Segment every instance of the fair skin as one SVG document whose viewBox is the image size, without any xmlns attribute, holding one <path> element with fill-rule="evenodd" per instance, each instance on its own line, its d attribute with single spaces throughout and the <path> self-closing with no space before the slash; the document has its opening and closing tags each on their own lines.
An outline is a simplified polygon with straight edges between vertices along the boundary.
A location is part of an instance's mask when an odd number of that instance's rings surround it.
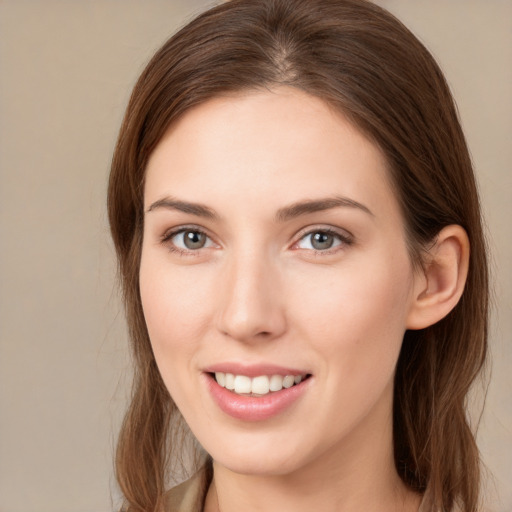
<svg viewBox="0 0 512 512">
<path fill-rule="evenodd" d="M 468 240 L 459 226 L 449 226 L 440 235 L 424 270 L 413 267 L 407 247 L 401 212 L 389 181 L 385 160 L 380 150 L 339 114 L 318 99 L 294 89 L 282 87 L 272 91 L 243 93 L 214 99 L 190 111 L 171 127 L 150 157 L 145 184 L 145 220 L 140 277 L 141 299 L 154 354 L 165 384 L 195 436 L 214 460 L 214 479 L 206 499 L 206 512 L 272 511 L 417 511 L 421 498 L 404 486 L 395 469 L 392 445 L 392 404 L 394 371 L 405 329 L 427 327 L 448 313 L 460 296 L 467 268 Z M 214 371 L 250 377 L 279 375 L 301 376 L 302 381 L 291 388 L 273 392 L 228 391 L 216 382 Z"/>
</svg>

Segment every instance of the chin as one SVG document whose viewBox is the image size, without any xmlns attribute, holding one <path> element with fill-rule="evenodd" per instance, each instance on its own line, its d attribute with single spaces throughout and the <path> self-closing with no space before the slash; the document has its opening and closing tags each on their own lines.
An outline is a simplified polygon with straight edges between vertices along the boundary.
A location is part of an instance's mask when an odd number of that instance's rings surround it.
<svg viewBox="0 0 512 512">
<path fill-rule="evenodd" d="M 222 466 L 230 471 L 241 475 L 252 476 L 283 476 L 292 473 L 298 469 L 298 465 L 291 461 L 284 462 L 264 460 L 261 456 L 257 459 L 253 458 L 245 458 L 240 456 L 227 459 L 223 457 L 219 459 L 214 459 L 214 463 Z"/>
<path fill-rule="evenodd" d="M 216 464 L 220 465 L 235 473 L 244 475 L 271 476 L 285 475 L 293 472 L 300 467 L 300 462 L 297 457 L 298 447 L 284 447 L 276 441 L 269 443 L 258 443 L 253 440 L 252 442 L 230 443 L 230 446 L 217 446 L 210 450 L 206 449 Z M 280 446 L 280 450 L 275 449 L 276 446 Z"/>
</svg>

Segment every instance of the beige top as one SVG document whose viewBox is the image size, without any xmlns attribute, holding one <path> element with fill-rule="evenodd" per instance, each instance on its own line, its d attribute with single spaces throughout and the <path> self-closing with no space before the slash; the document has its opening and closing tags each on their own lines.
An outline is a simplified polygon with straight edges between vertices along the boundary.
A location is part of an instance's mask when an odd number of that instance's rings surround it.
<svg viewBox="0 0 512 512">
<path fill-rule="evenodd" d="M 202 512 L 203 490 L 203 476 L 201 472 L 199 472 L 191 478 L 175 487 L 166 493 L 165 506 L 165 512 Z"/>
<path fill-rule="evenodd" d="M 166 507 L 165 512 L 202 512 L 203 500 L 203 480 L 201 472 L 190 479 L 171 489 L 166 496 Z M 430 512 L 428 502 L 429 500 L 427 495 L 425 495 L 417 512 Z"/>
</svg>

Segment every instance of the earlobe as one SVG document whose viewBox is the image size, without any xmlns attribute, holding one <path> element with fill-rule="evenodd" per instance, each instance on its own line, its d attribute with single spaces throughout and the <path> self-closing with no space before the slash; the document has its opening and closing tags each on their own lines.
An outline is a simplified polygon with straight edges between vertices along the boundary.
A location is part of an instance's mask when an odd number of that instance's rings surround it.
<svg viewBox="0 0 512 512">
<path fill-rule="evenodd" d="M 434 244 L 428 252 L 426 261 L 423 268 L 415 277 L 413 301 L 407 320 L 406 329 L 422 329 L 434 324 L 446 316 L 457 304 L 463 292 L 468 271 L 470 247 L 466 231 L 460 225 L 449 225 L 441 230 L 436 239 Z"/>
</svg>

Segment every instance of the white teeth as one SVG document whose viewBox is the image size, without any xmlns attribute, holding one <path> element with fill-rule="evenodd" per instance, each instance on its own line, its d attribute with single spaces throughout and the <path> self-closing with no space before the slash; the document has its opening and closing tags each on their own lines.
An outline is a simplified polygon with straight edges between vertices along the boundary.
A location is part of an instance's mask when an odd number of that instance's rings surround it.
<svg viewBox="0 0 512 512">
<path fill-rule="evenodd" d="M 235 375 L 230 373 L 216 372 L 215 379 L 220 386 L 239 394 L 245 394 L 265 395 L 271 392 L 279 391 L 285 388 L 289 388 L 302 382 L 306 375 L 288 375 L 283 377 L 282 375 L 274 375 L 268 376 L 264 375 L 252 378 L 244 375 Z"/>
<path fill-rule="evenodd" d="M 252 388 L 251 386 L 252 393 L 263 395 L 269 393 L 270 390 L 269 385 L 269 378 L 266 376 L 260 376 L 252 379 Z"/>
<path fill-rule="evenodd" d="M 225 376 L 225 388 L 229 390 L 234 390 L 235 387 L 234 382 L 234 375 L 229 373 L 226 373 Z"/>
<path fill-rule="evenodd" d="M 243 375 L 236 375 L 234 381 L 234 389 L 235 393 L 240 394 L 246 394 L 251 393 L 251 387 L 252 389 L 251 382 L 251 378 Z"/>
<path fill-rule="evenodd" d="M 285 388 L 289 388 L 293 386 L 294 384 L 294 376 L 290 375 L 288 375 L 283 378 L 283 387 Z"/>
<path fill-rule="evenodd" d="M 272 375 L 270 379 L 270 391 L 278 391 L 282 389 L 283 385 L 283 377 L 280 375 Z"/>
<path fill-rule="evenodd" d="M 216 380 L 220 386 L 225 387 L 226 382 L 226 376 L 224 373 L 220 372 L 216 372 L 215 375 Z"/>
</svg>

